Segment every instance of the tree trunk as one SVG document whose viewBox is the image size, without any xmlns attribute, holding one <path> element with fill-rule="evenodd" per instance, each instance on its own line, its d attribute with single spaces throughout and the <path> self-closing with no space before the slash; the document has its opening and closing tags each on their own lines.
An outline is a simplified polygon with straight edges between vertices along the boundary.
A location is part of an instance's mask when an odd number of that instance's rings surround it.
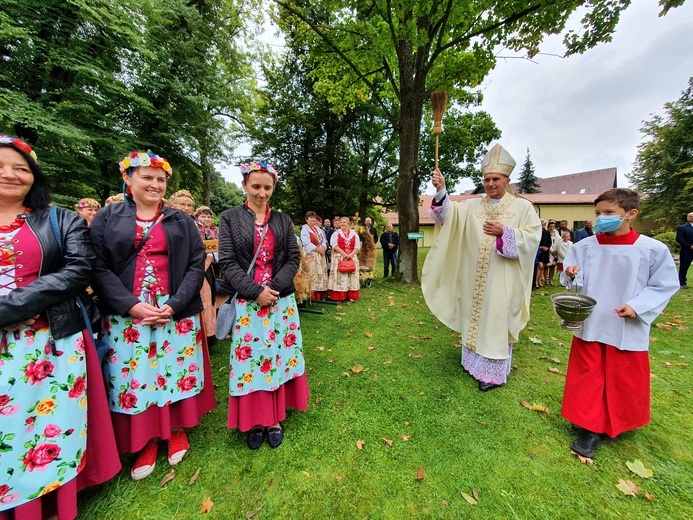
<svg viewBox="0 0 693 520">
<path fill-rule="evenodd" d="M 400 100 L 401 106 L 399 130 L 400 140 L 399 173 L 397 196 L 400 244 L 396 278 L 405 283 L 418 283 L 418 241 L 409 239 L 407 233 L 419 232 L 419 189 L 420 179 L 417 165 L 423 107 L 419 90 L 425 89 L 425 85 L 417 85 L 414 70 L 414 60 L 410 43 L 404 42 L 400 53 Z"/>
<path fill-rule="evenodd" d="M 203 197 L 204 205 L 210 206 L 211 200 L 212 167 L 208 159 L 208 156 L 205 144 L 202 142 L 199 150 L 200 156 L 200 165 L 202 170 L 203 182 Z"/>
</svg>

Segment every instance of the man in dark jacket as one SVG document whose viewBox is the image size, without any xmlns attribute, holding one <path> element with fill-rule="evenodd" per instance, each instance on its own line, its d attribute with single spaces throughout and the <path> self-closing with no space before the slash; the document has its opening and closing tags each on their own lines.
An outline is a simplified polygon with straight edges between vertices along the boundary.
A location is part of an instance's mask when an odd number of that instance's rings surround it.
<svg viewBox="0 0 693 520">
<path fill-rule="evenodd" d="M 384 278 L 388 278 L 390 263 L 392 266 L 392 273 L 394 276 L 397 262 L 397 252 L 399 245 L 399 238 L 398 234 L 394 232 L 392 224 L 388 223 L 385 234 L 384 232 L 379 240 L 383 249 L 384 265 Z"/>
<path fill-rule="evenodd" d="M 587 218 L 584 222 L 584 227 L 579 229 L 575 232 L 575 236 L 574 241 L 576 243 L 583 239 L 593 235 L 594 233 L 592 229 L 592 220 Z"/>
<path fill-rule="evenodd" d="M 687 288 L 687 272 L 693 260 L 693 211 L 687 215 L 687 223 L 677 227 L 676 240 L 681 245 L 680 258 L 679 279 L 681 288 Z"/>
</svg>

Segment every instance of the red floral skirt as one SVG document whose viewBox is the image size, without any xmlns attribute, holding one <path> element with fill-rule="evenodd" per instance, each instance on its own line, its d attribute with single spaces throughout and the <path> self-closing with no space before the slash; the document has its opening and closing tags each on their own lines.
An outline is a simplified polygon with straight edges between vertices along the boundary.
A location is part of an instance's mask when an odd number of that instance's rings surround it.
<svg viewBox="0 0 693 520">
<path fill-rule="evenodd" d="M 87 367 L 87 418 L 88 426 L 87 435 L 86 462 L 84 467 L 77 477 L 50 493 L 12 509 L 0 512 L 0 520 L 38 520 L 57 515 L 58 520 L 73 520 L 77 515 L 77 493 L 85 488 L 103 483 L 116 475 L 122 469 L 111 422 L 107 420 L 109 413 L 103 377 L 93 341 L 87 332 L 83 330 Z"/>
<path fill-rule="evenodd" d="M 172 431 L 184 428 L 191 428 L 197 425 L 202 416 L 215 408 L 216 404 L 206 337 L 203 333 L 204 381 L 204 387 L 199 394 L 182 400 L 163 407 L 152 407 L 139 414 L 132 415 L 110 412 L 119 453 L 136 453 L 143 449 L 149 440 L 156 438 L 166 440 L 170 438 Z"/>
<path fill-rule="evenodd" d="M 308 408 L 309 393 L 306 373 L 303 374 L 281 385 L 276 391 L 258 391 L 236 397 L 230 395 L 228 406 L 228 429 L 238 428 L 243 432 L 249 431 L 255 426 L 269 427 L 286 419 L 286 408 L 291 408 L 302 411 Z"/>
</svg>

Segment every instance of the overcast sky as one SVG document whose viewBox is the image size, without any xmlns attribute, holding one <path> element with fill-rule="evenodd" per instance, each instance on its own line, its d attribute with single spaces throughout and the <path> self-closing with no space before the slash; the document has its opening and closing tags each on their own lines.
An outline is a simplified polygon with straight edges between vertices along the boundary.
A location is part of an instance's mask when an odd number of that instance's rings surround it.
<svg viewBox="0 0 693 520">
<path fill-rule="evenodd" d="M 531 61 L 519 59 L 499 59 L 497 65 L 481 86 L 484 95 L 483 110 L 488 111 L 503 134 L 499 142 L 513 155 L 518 164 L 511 179 L 516 181 L 528 147 L 538 177 L 549 177 L 611 167 L 617 167 L 619 187 L 629 186 L 625 175 L 630 172 L 643 136 L 639 128 L 656 113 L 662 114 L 664 103 L 677 100 L 693 73 L 693 0 L 659 18 L 660 9 L 656 0 L 638 0 L 626 10 L 619 23 L 612 42 L 600 45 L 584 54 L 565 59 L 551 54 L 564 54 L 560 38 L 550 38 L 542 47 L 542 53 Z M 227 179 L 240 185 L 240 174 L 235 167 L 222 172 Z M 455 192 L 471 187 L 471 182 L 464 182 L 455 187 Z"/>
</svg>

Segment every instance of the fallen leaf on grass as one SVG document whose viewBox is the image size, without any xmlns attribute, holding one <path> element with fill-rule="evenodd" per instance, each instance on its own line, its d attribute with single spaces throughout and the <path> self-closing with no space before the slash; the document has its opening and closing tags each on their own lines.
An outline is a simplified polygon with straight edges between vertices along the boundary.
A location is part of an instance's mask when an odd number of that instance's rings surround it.
<svg viewBox="0 0 693 520">
<path fill-rule="evenodd" d="M 311 479 L 311 477 L 310 473 L 304 470 L 302 472 L 306 478 Z"/>
<path fill-rule="evenodd" d="M 563 346 L 566 345 L 562 342 L 559 342 L 558 345 L 559 346 Z"/>
<path fill-rule="evenodd" d="M 366 348 L 370 351 L 374 350 L 376 347 L 374 345 L 370 345 Z"/>
<path fill-rule="evenodd" d="M 652 477 L 654 473 L 651 469 L 645 467 L 644 463 L 638 459 L 633 461 L 626 461 L 626 465 L 630 471 L 634 473 L 643 478 L 648 478 Z"/>
<path fill-rule="evenodd" d="M 534 344 L 541 344 L 542 342 L 543 341 L 539 338 L 535 337 L 529 337 L 529 341 Z"/>
<path fill-rule="evenodd" d="M 376 373 L 374 373 L 373 378 L 375 380 L 379 379 L 378 378 L 378 374 Z"/>
<path fill-rule="evenodd" d="M 655 497 L 656 496 L 648 492 L 645 492 L 644 495 L 647 500 L 650 501 L 654 500 Z"/>
<path fill-rule="evenodd" d="M 373 336 L 375 334 L 372 332 L 367 332 L 365 333 L 366 337 L 370 337 L 369 338 Z"/>
<path fill-rule="evenodd" d="M 341 482 L 343 478 L 343 475 L 337 475 L 336 477 L 335 475 L 335 479 L 337 482 Z"/>
<path fill-rule="evenodd" d="M 200 513 L 207 513 L 211 511 L 214 505 L 214 504 L 209 497 L 202 502 L 202 508 L 200 509 Z"/>
<path fill-rule="evenodd" d="M 342 376 L 346 377 L 350 377 L 350 374 L 348 372 L 344 372 L 343 371 Z"/>
<path fill-rule="evenodd" d="M 419 466 L 415 480 L 420 482 L 421 481 L 425 478 L 425 474 L 423 470 L 422 466 Z"/>
<path fill-rule="evenodd" d="M 387 360 L 382 363 L 384 364 L 391 364 L 392 362 L 392 360 Z"/>
<path fill-rule="evenodd" d="M 554 341 L 558 341 L 558 338 L 554 337 L 550 337 L 551 340 Z"/>
<path fill-rule="evenodd" d="M 469 504 L 473 506 L 477 505 L 478 502 L 477 499 L 476 499 L 470 495 L 464 492 L 460 492 L 462 496 Z"/>
<path fill-rule="evenodd" d="M 166 485 L 169 482 L 174 479 L 175 475 L 175 472 L 172 468 L 163 478 L 160 485 L 162 487 Z"/>
<path fill-rule="evenodd" d="M 201 468 L 198 468 L 194 475 L 191 478 L 188 483 L 189 486 L 195 483 L 199 476 L 201 471 Z"/>
<path fill-rule="evenodd" d="M 561 362 L 561 360 L 555 357 L 551 358 L 550 358 L 552 362 L 557 363 L 555 364 L 560 364 Z"/>
<path fill-rule="evenodd" d="M 405 426 L 410 426 L 411 422 L 410 424 L 410 421 L 406 421 L 404 422 Z"/>
<path fill-rule="evenodd" d="M 394 446 L 393 445 L 393 441 L 385 438 L 382 438 L 383 443 L 384 443 L 390 447 Z"/>
<path fill-rule="evenodd" d="M 414 359 L 419 359 L 423 356 L 420 354 L 416 354 L 411 356 L 413 360 Z"/>
<path fill-rule="evenodd" d="M 547 367 L 547 371 L 551 372 L 552 373 L 560 374 L 561 373 L 560 370 L 554 367 Z"/>
<path fill-rule="evenodd" d="M 314 349 L 317 351 L 324 351 L 325 349 L 325 347 L 323 346 L 318 346 Z"/>
<path fill-rule="evenodd" d="M 545 405 L 541 403 L 537 404 L 530 404 L 526 401 L 521 401 L 520 404 L 524 407 L 530 410 L 535 411 L 543 412 L 544 413 L 549 414 L 551 413 L 549 408 Z"/>
<path fill-rule="evenodd" d="M 250 511 L 246 513 L 245 518 L 247 520 L 248 520 L 254 517 L 261 511 L 263 507 L 261 505 L 260 507 Z"/>
<path fill-rule="evenodd" d="M 572 450 L 571 451 L 572 454 L 576 455 L 580 462 L 584 464 L 595 464 L 595 462 L 592 458 L 584 457 Z"/>
<path fill-rule="evenodd" d="M 409 441 L 412 437 L 413 436 L 407 435 L 403 435 L 402 438 L 403 441 Z"/>
<path fill-rule="evenodd" d="M 477 489 L 475 488 L 472 489 L 472 494 L 477 501 L 479 500 L 479 494 Z"/>
<path fill-rule="evenodd" d="M 388 296 L 388 306 L 395 306 L 394 301 L 392 296 Z"/>
<path fill-rule="evenodd" d="M 442 500 L 443 505 L 448 506 L 449 506 L 449 502 L 445 500 Z"/>
<path fill-rule="evenodd" d="M 356 365 L 358 366 L 354 366 L 350 369 L 354 374 L 358 374 L 362 372 L 363 371 L 363 367 L 360 365 Z"/>
<path fill-rule="evenodd" d="M 650 375 L 651 380 L 652 379 L 656 379 L 659 377 L 656 374 L 652 373 Z"/>
<path fill-rule="evenodd" d="M 365 445 L 365 440 L 358 440 L 356 443 L 357 448 L 360 450 L 362 450 L 364 445 Z"/>
<path fill-rule="evenodd" d="M 614 486 L 624 494 L 630 496 L 637 496 L 640 492 L 640 488 L 630 480 L 625 480 L 619 477 L 619 483 Z"/>
</svg>

